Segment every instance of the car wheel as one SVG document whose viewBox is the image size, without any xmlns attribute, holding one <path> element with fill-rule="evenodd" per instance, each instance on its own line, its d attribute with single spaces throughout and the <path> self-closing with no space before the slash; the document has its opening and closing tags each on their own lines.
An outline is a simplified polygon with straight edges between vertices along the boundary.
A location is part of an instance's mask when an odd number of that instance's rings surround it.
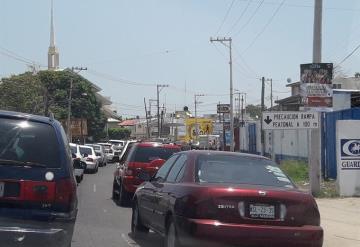
<svg viewBox="0 0 360 247">
<path fill-rule="evenodd" d="M 177 235 L 177 233 L 175 225 L 172 219 L 169 219 L 168 223 L 167 224 L 165 239 L 164 243 L 164 247 L 180 247 L 180 244 Z"/>
<path fill-rule="evenodd" d="M 137 203 L 135 202 L 133 207 L 131 225 L 131 231 L 135 239 L 137 238 L 137 239 L 145 237 L 145 235 L 149 232 L 149 228 L 145 227 L 142 223 L 141 220 Z"/>
<path fill-rule="evenodd" d="M 122 184 L 120 184 L 118 200 L 118 205 L 122 206 L 126 206 L 128 205 L 130 200 L 129 199 L 129 194 L 125 189 Z"/>
</svg>

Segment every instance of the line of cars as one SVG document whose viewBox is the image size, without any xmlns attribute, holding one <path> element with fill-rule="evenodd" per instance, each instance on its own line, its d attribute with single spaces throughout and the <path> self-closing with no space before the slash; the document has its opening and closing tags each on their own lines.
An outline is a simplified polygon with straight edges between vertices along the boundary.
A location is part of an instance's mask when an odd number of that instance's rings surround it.
<svg viewBox="0 0 360 247">
<path fill-rule="evenodd" d="M 305 247 L 321 247 L 323 243 L 323 230 L 320 224 L 320 214 L 316 203 L 311 194 L 299 190 L 287 175 L 272 161 L 262 156 L 246 154 L 215 151 L 200 150 L 182 151 L 178 145 L 164 144 L 153 142 L 144 142 L 140 143 L 129 143 L 124 147 L 120 161 L 114 172 L 113 189 L 112 193 L 114 201 L 121 206 L 132 205 L 131 231 L 134 238 L 146 238 L 146 234 L 151 230 L 164 236 L 164 247 L 195 246 L 269 246 L 286 247 L 290 246 Z"/>
</svg>

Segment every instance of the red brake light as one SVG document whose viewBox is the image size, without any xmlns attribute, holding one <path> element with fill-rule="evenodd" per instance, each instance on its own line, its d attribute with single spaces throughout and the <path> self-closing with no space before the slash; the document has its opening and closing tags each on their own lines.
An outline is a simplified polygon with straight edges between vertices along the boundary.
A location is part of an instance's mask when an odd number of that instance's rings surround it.
<svg viewBox="0 0 360 247">
<path fill-rule="evenodd" d="M 86 158 L 86 161 L 90 161 L 93 162 L 93 158 L 88 158 L 90 157 Z"/>
<path fill-rule="evenodd" d="M 74 200 L 76 196 L 76 184 L 74 180 L 70 178 L 66 178 L 68 179 L 62 179 L 56 182 L 56 187 L 55 202 L 61 204 L 66 205 L 64 206 L 70 207 Z"/>
<path fill-rule="evenodd" d="M 196 207 L 196 213 L 195 211 L 196 217 L 196 218 L 203 219 L 216 219 L 217 211 L 214 204 L 213 200 L 209 199 L 210 200 L 205 200 L 201 202 L 198 203 Z"/>
</svg>

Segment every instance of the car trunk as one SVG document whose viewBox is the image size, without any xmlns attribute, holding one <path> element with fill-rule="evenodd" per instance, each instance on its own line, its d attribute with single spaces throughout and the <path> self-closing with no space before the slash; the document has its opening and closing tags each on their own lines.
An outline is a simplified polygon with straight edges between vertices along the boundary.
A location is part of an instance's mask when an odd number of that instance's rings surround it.
<svg viewBox="0 0 360 247">
<path fill-rule="evenodd" d="M 225 187 L 219 187 L 216 185 L 209 187 L 209 197 L 203 203 L 204 205 L 199 209 L 205 212 L 208 210 L 209 214 L 204 217 L 210 216 L 221 222 L 231 223 L 254 224 L 285 226 L 319 225 L 319 213 L 315 202 L 309 194 L 303 193 L 293 189 L 258 186 Z M 205 206 L 205 211 L 201 208 Z"/>
</svg>

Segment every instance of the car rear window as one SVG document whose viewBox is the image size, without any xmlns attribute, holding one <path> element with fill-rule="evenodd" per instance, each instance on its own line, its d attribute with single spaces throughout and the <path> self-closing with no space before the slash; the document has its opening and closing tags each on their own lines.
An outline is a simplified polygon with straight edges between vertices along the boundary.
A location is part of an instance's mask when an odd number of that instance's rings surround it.
<svg viewBox="0 0 360 247">
<path fill-rule="evenodd" d="M 268 186 L 281 187 L 294 188 L 294 185 L 278 166 L 272 161 L 263 159 L 247 157 L 224 155 L 201 155 L 197 158 L 196 165 L 196 174 L 197 182 L 204 183 L 240 184 L 261 185 Z"/>
<path fill-rule="evenodd" d="M 81 155 L 87 154 L 88 155 L 92 155 L 92 149 L 90 148 L 84 147 L 80 147 L 80 151 Z"/>
<path fill-rule="evenodd" d="M 99 146 L 98 146 L 93 146 L 94 150 L 98 150 L 99 152 L 100 148 Z"/>
<path fill-rule="evenodd" d="M 147 163 L 157 159 L 162 159 L 166 160 L 173 154 L 180 151 L 179 149 L 174 148 L 154 147 L 144 147 L 138 146 L 135 151 L 134 155 L 132 155 L 132 162 L 142 162 Z"/>
<path fill-rule="evenodd" d="M 71 152 L 75 154 L 76 152 L 77 154 L 77 148 L 74 146 L 70 146 Z"/>
<path fill-rule="evenodd" d="M 23 120 L 0 118 L 0 159 L 10 160 L 24 162 L 30 162 L 40 164 L 50 168 L 59 168 L 61 163 L 60 160 L 59 143 L 54 129 L 51 125 L 44 123 Z"/>
</svg>

